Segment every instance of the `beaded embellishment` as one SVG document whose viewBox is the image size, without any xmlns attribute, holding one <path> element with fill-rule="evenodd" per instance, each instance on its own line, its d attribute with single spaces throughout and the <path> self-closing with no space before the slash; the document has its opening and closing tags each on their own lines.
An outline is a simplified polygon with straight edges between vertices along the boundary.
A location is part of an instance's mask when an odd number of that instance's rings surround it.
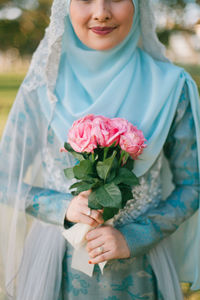
<svg viewBox="0 0 200 300">
<path fill-rule="evenodd" d="M 139 178 L 139 185 L 135 186 L 132 191 L 133 193 L 133 199 L 129 200 L 124 208 L 120 210 L 118 214 L 114 218 L 114 225 L 120 225 L 126 223 L 130 221 L 131 222 L 144 212 L 151 206 L 157 206 L 160 201 L 161 201 L 162 197 L 161 180 L 160 175 L 162 164 L 163 158 L 163 154 L 160 154 L 156 161 L 148 172 Z"/>
</svg>

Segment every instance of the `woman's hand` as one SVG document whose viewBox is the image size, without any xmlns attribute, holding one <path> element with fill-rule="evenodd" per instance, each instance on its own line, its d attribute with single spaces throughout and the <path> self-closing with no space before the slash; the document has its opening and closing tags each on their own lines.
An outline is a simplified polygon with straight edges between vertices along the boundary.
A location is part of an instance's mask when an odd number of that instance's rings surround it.
<svg viewBox="0 0 200 300">
<path fill-rule="evenodd" d="M 88 198 L 91 192 L 92 191 L 87 191 L 80 193 L 78 196 L 74 197 L 70 203 L 66 213 L 66 219 L 71 222 L 76 223 L 80 223 L 87 224 L 93 227 L 97 227 L 99 224 L 103 224 L 104 221 L 102 215 L 102 211 L 92 210 L 88 207 Z"/>
<path fill-rule="evenodd" d="M 91 231 L 87 234 L 86 238 L 88 242 L 87 245 L 87 250 L 91 258 L 89 262 L 89 263 L 93 264 L 97 264 L 108 260 L 115 259 L 129 258 L 130 256 L 130 251 L 126 241 L 124 237 L 121 233 L 121 232 L 114 228 L 110 226 L 102 226 Z"/>
</svg>

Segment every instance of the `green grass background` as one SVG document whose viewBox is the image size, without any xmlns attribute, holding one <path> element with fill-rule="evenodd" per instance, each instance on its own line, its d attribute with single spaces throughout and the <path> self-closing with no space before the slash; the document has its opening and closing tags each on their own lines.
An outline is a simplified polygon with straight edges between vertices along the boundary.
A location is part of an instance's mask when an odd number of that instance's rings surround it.
<svg viewBox="0 0 200 300">
<path fill-rule="evenodd" d="M 0 137 L 2 136 L 3 130 L 10 110 L 17 93 L 19 87 L 25 75 L 24 73 L 0 73 Z M 185 300 L 200 300 L 200 291 L 196 292 L 192 292 L 190 289 L 190 285 L 186 283 L 185 282 L 182 286 L 184 292 L 185 298 Z M 200 92 L 200 66 L 193 66 L 185 65 L 187 66 L 183 66 L 192 76 L 196 82 Z M 0 287 L 0 300 L 6 300 L 3 296 Z"/>
<path fill-rule="evenodd" d="M 8 73 L 0 73 L 0 137 L 1 137 L 8 115 L 20 85 L 25 75 L 24 74 Z"/>
</svg>

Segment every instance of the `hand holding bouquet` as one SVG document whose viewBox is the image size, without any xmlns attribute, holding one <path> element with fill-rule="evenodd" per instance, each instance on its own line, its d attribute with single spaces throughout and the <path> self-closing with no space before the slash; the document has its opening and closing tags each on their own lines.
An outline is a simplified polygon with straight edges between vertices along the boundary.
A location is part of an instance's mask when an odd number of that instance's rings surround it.
<svg viewBox="0 0 200 300">
<path fill-rule="evenodd" d="M 128 200 L 133 198 L 132 191 L 132 187 L 140 182 L 133 172 L 134 162 L 143 151 L 146 146 L 144 137 L 142 132 L 126 120 L 121 118 L 115 118 L 111 119 L 101 116 L 89 115 L 74 122 L 72 127 L 69 132 L 68 137 L 68 144 L 66 142 L 62 151 L 70 152 L 79 162 L 76 166 L 64 170 L 65 174 L 68 179 L 76 178 L 77 182 L 70 187 L 73 195 L 77 195 L 84 191 L 91 190 L 88 200 L 88 207 L 94 210 L 102 210 L 104 222 L 110 219 L 121 209 L 125 206 Z M 88 226 L 84 228 L 83 224 L 81 224 L 83 232 L 82 237 L 77 233 L 81 239 L 79 240 L 80 244 L 84 242 L 84 236 L 90 229 Z M 72 243 L 75 248 L 80 247 L 72 242 L 68 234 L 70 229 L 65 232 L 65 237 Z"/>
</svg>

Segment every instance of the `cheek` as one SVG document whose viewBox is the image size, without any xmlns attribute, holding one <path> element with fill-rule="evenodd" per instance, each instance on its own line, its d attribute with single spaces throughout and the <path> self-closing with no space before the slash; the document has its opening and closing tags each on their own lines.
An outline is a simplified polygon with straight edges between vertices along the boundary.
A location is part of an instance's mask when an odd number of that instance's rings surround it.
<svg viewBox="0 0 200 300">
<path fill-rule="evenodd" d="M 88 13 L 84 6 L 85 5 L 79 5 L 74 1 L 72 1 L 70 7 L 70 16 L 73 27 L 75 31 L 78 29 L 80 30 L 82 27 L 87 21 L 88 17 Z"/>
<path fill-rule="evenodd" d="M 132 3 L 132 1 L 126 1 L 124 2 L 123 2 L 121 7 L 118 7 L 118 12 L 116 14 L 118 17 L 118 19 L 123 26 L 127 28 L 127 30 L 130 30 L 133 23 L 134 13 L 134 7 Z"/>
</svg>

